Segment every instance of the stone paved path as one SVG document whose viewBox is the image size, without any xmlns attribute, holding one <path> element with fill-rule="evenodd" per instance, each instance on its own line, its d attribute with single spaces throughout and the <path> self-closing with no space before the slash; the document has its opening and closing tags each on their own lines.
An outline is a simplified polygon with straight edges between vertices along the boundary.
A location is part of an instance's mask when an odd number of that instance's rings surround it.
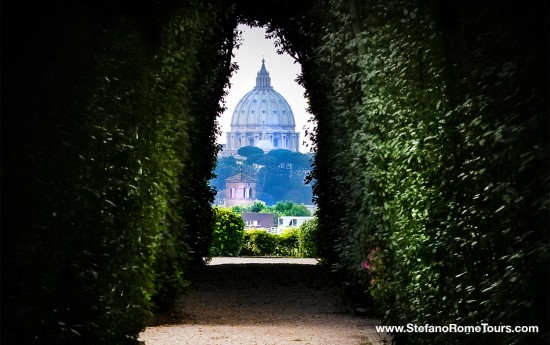
<svg viewBox="0 0 550 345">
<path fill-rule="evenodd" d="M 352 316 L 341 304 L 335 287 L 331 287 L 328 278 L 326 268 L 315 265 L 316 261 L 311 259 L 260 258 L 215 258 L 209 265 L 196 274 L 189 295 L 182 299 L 170 316 L 158 319 L 159 325 L 147 328 L 141 335 L 140 339 L 147 345 L 204 344 L 250 344 L 267 345 L 292 344 L 331 345 L 335 344 L 366 345 L 377 345 L 390 344 L 389 338 L 382 334 L 377 333 L 374 327 L 380 321 L 363 317 Z"/>
</svg>

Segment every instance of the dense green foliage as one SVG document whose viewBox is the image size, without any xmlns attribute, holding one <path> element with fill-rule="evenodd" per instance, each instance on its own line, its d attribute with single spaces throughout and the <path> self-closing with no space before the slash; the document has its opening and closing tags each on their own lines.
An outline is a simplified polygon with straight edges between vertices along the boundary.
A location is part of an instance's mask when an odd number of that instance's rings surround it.
<svg viewBox="0 0 550 345">
<path fill-rule="evenodd" d="M 267 206 L 264 202 L 259 201 L 255 201 L 252 205 L 237 205 L 232 207 L 232 211 L 239 213 L 245 212 L 260 213 L 272 213 L 276 215 L 276 217 L 287 216 L 311 216 L 311 212 L 303 205 L 299 205 L 291 201 L 278 201 L 275 205 L 271 206 Z"/>
<path fill-rule="evenodd" d="M 239 149 L 240 155 L 247 157 L 240 165 L 234 157 L 219 157 L 214 171 L 216 178 L 212 179 L 211 184 L 214 188 L 223 193 L 225 189 L 225 179 L 241 172 L 256 179 L 257 198 L 271 205 L 281 200 L 290 200 L 297 203 L 312 204 L 312 191 L 311 186 L 305 183 L 306 176 L 311 170 L 311 155 L 282 149 L 273 150 L 265 154 L 258 147 L 246 146 Z"/>
<path fill-rule="evenodd" d="M 284 230 L 281 234 L 275 235 L 277 239 L 277 248 L 274 254 L 278 256 L 299 257 L 299 230 L 296 228 L 290 228 Z"/>
<path fill-rule="evenodd" d="M 262 155 L 264 154 L 263 150 L 257 147 L 253 146 L 245 146 L 238 149 L 237 154 L 244 157 L 248 157 L 247 158 L 253 155 Z"/>
<path fill-rule="evenodd" d="M 206 257 L 210 232 L 210 203 L 214 197 L 207 184 L 215 161 L 215 119 L 220 110 L 218 104 L 231 69 L 230 58 L 235 23 L 226 9 L 203 1 L 154 2 L 128 7 L 108 3 L 84 1 L 68 5 L 50 3 L 11 9 L 10 16 L 20 37 L 8 41 L 10 73 L 6 75 L 9 104 L 3 104 L 2 147 L 10 147 L 10 151 L 2 150 L 2 162 L 9 162 L 9 168 L 2 171 L 2 205 L 3 209 L 2 226 L 2 343 L 35 344 L 132 344 L 155 308 L 167 308 L 187 284 L 184 275 L 192 255 Z"/>
<path fill-rule="evenodd" d="M 248 211 L 254 213 L 259 213 L 263 211 L 269 210 L 269 207 L 266 206 L 265 203 L 264 203 L 260 201 L 256 201 L 251 205 L 247 206 L 243 206 L 242 209 L 244 211 Z"/>
<path fill-rule="evenodd" d="M 318 222 L 316 217 L 315 219 L 309 220 L 303 223 L 298 229 L 298 257 L 309 257 L 318 258 L 317 244 L 322 241 L 319 237 L 318 228 Z"/>
<path fill-rule="evenodd" d="M 212 234 L 212 239 L 209 250 L 209 256 L 237 256 L 241 251 L 244 238 L 244 222 L 241 216 L 234 213 L 230 210 L 215 207 L 214 210 L 214 214 L 212 222 L 213 233 Z"/>
<path fill-rule="evenodd" d="M 286 201 L 280 201 L 271 207 L 272 211 L 279 216 L 311 216 L 310 211 L 303 205 L 299 205 L 288 200 Z"/>
<path fill-rule="evenodd" d="M 275 255 L 277 248 L 277 239 L 276 235 L 269 233 L 264 230 L 246 230 L 245 233 L 244 240 L 240 256 L 271 256 Z"/>
<path fill-rule="evenodd" d="M 225 193 L 225 179 L 226 179 L 239 173 L 239 168 L 237 165 L 237 160 L 232 156 L 228 157 L 222 157 L 218 158 L 214 172 L 215 177 L 210 181 L 210 185 L 217 191 L 218 197 L 221 193 Z M 247 175 L 249 175 L 248 171 L 244 170 L 243 172 Z"/>
<path fill-rule="evenodd" d="M 355 281 L 363 281 L 386 311 L 385 323 L 393 325 L 410 323 L 478 325 L 482 320 L 491 324 L 534 325 L 541 327 L 541 334 L 401 334 L 395 338 L 398 343 L 426 344 L 452 342 L 463 344 L 493 343 L 512 344 L 542 342 L 548 331 L 547 297 L 548 281 L 548 123 L 547 86 L 540 73 L 547 73 L 547 48 L 541 48 L 547 35 L 537 8 L 516 4 L 484 3 L 381 1 L 328 1 L 313 7 L 308 16 L 324 28 L 310 27 L 309 50 L 302 40 L 292 40 L 306 29 L 292 31 L 293 22 L 274 32 L 285 40 L 282 45 L 298 56 L 303 68 L 303 78 L 317 122 L 316 144 L 317 152 L 314 164 L 315 192 L 319 208 L 320 256 L 346 269 Z M 373 252 L 376 264 L 371 272 L 361 267 Z"/>
<path fill-rule="evenodd" d="M 244 241 L 240 255 L 245 256 L 274 256 L 301 257 L 317 258 L 317 220 L 307 221 L 298 228 L 290 228 L 285 230 L 280 234 L 272 234 L 264 230 L 245 230 Z"/>
</svg>

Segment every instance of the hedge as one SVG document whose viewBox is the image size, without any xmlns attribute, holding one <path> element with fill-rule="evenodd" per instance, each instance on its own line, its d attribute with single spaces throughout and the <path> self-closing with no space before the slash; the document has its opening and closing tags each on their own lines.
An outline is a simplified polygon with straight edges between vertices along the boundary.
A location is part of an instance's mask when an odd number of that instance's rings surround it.
<svg viewBox="0 0 550 345">
<path fill-rule="evenodd" d="M 317 232 L 316 219 L 307 221 L 298 228 L 292 228 L 286 229 L 280 234 L 272 234 L 264 230 L 246 230 L 240 256 L 274 256 L 297 257 L 304 257 L 317 258 L 316 236 Z"/>
<path fill-rule="evenodd" d="M 303 82 L 309 95 L 312 112 L 316 115 L 317 133 L 313 136 L 317 149 L 313 178 L 319 208 L 320 256 L 339 267 L 343 267 L 372 293 L 386 312 L 384 323 L 390 325 L 421 324 L 444 325 L 454 323 L 464 325 L 495 324 L 540 326 L 539 333 L 479 334 L 440 333 L 436 334 L 396 334 L 396 344 L 490 343 L 495 344 L 541 343 L 548 339 L 548 217 L 549 213 L 548 128 L 548 59 L 546 18 L 541 15 L 542 6 L 517 2 L 403 1 L 333 1 L 320 3 L 308 16 L 324 26 L 311 34 L 312 51 L 290 40 L 284 44 L 302 57 Z M 281 37 L 293 37 L 282 30 Z"/>
<path fill-rule="evenodd" d="M 2 217 L 2 343 L 41 344 L 135 344 L 152 311 L 169 307 L 187 285 L 185 275 L 193 254 L 204 255 L 210 239 L 210 225 L 202 221 L 211 215 L 210 205 L 213 195 L 208 183 L 217 152 L 215 119 L 221 110 L 219 102 L 232 67 L 230 61 L 235 21 L 230 11 L 208 2 L 190 0 L 178 2 L 142 2 L 129 7 L 119 2 L 38 3 L 9 6 L 11 26 L 18 36 L 6 40 L 8 71 L 2 99 L 11 99 L 2 109 L 2 162 L 10 162 L 2 171 L 2 214 L 10 217 Z"/>
<path fill-rule="evenodd" d="M 213 230 L 212 235 L 212 240 L 209 249 L 209 256 L 238 256 L 242 249 L 244 238 L 244 229 L 245 225 L 241 216 L 232 212 L 231 210 L 214 207 L 214 215 L 212 221 L 212 226 Z"/>
</svg>

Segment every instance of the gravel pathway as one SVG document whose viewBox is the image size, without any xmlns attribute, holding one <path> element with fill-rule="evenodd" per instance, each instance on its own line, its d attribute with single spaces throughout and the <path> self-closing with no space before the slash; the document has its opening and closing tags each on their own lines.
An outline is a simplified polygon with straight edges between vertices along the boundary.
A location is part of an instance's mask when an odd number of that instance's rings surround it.
<svg viewBox="0 0 550 345">
<path fill-rule="evenodd" d="M 214 257 L 209 263 L 210 266 L 214 265 L 233 264 L 243 265 L 244 264 L 282 264 L 305 265 L 315 265 L 318 263 L 318 259 L 308 258 L 297 258 L 275 257 Z"/>
<path fill-rule="evenodd" d="M 389 340 L 374 330 L 379 321 L 363 317 L 352 316 L 340 303 L 335 286 L 331 286 L 326 268 L 316 265 L 315 259 L 269 258 L 214 258 L 210 264 L 195 274 L 189 294 L 181 299 L 170 316 L 158 317 L 156 326 L 148 327 L 139 338 L 148 345 L 215 344 L 263 345 L 296 344 L 326 345 L 341 344 L 371 345 L 390 344 Z"/>
</svg>

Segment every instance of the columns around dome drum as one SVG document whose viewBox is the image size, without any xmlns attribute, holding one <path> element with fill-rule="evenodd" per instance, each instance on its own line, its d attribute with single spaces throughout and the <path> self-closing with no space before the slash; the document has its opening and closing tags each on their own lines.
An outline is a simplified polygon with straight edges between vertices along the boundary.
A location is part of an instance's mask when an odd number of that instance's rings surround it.
<svg viewBox="0 0 550 345">
<path fill-rule="evenodd" d="M 247 133 L 237 132 L 228 132 L 226 136 L 227 138 L 227 144 L 224 150 L 227 151 L 225 155 L 235 154 L 238 149 L 245 146 L 257 146 L 259 142 L 267 142 L 271 144 L 272 149 L 286 149 L 295 152 L 299 151 L 299 132 L 273 132 L 263 131 L 261 132 L 251 132 Z M 232 153 L 228 151 L 236 151 Z"/>
</svg>

